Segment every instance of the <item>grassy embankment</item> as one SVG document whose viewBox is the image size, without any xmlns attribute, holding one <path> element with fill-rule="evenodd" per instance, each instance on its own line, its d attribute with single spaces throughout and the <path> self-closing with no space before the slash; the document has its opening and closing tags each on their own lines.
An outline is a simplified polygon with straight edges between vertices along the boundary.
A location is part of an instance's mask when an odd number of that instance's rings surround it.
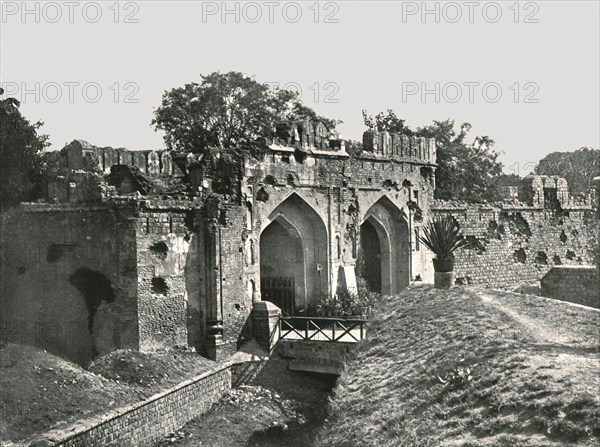
<svg viewBox="0 0 600 447">
<path fill-rule="evenodd" d="M 320 433 L 316 446 L 460 446 L 469 447 L 492 446 L 519 446 L 600 445 L 600 371 L 598 328 L 600 312 L 538 297 L 493 291 L 462 288 L 442 291 L 426 286 L 411 287 L 397 297 L 383 298 L 370 329 L 369 338 L 364 341 L 339 379 L 324 427 Z"/>
<path fill-rule="evenodd" d="M 173 351 L 153 354 L 145 354 L 133 351 L 116 351 L 100 358 L 86 370 L 67 360 L 34 347 L 17 344 L 0 345 L 0 441 L 15 441 L 25 439 L 53 428 L 61 428 L 78 420 L 101 414 L 139 401 L 201 373 L 215 367 L 215 363 L 194 353 Z"/>
</svg>

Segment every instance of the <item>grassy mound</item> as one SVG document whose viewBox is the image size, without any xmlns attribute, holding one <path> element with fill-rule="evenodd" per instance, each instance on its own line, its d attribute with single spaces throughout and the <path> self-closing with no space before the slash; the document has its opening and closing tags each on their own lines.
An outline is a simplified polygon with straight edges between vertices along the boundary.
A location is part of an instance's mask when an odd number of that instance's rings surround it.
<svg viewBox="0 0 600 447">
<path fill-rule="evenodd" d="M 600 406 L 597 395 L 600 385 L 598 351 L 598 312 L 542 298 L 499 292 L 460 288 L 442 292 L 427 286 L 411 287 L 397 297 L 383 298 L 370 329 L 369 338 L 363 342 L 338 381 L 328 418 L 318 438 L 316 446 L 504 446 L 517 447 L 521 446 L 596 445 L 600 437 Z"/>
<path fill-rule="evenodd" d="M 120 383 L 124 383 L 136 386 L 143 386 L 157 389 L 172 386 L 214 368 L 215 362 L 202 357 L 195 352 L 181 351 L 168 351 L 149 354 L 131 350 L 118 350 L 96 359 L 89 367 L 89 371 Z"/>
<path fill-rule="evenodd" d="M 0 348 L 0 432 L 2 441 L 15 441 L 25 439 L 53 428 L 62 428 L 73 422 L 110 411 L 134 403 L 213 368 L 215 363 L 191 352 L 168 352 L 153 354 L 146 354 L 130 351 L 117 351 L 100 358 L 87 370 L 62 358 L 31 346 L 8 343 Z"/>
<path fill-rule="evenodd" d="M 97 376 L 66 360 L 34 347 L 15 344 L 7 344 L 0 349 L 0 396 L 2 417 L 0 419 L 0 431 L 3 441 L 11 440 L 16 441 L 57 426 L 117 408 L 121 405 L 134 402 L 145 396 L 137 389 Z"/>
</svg>

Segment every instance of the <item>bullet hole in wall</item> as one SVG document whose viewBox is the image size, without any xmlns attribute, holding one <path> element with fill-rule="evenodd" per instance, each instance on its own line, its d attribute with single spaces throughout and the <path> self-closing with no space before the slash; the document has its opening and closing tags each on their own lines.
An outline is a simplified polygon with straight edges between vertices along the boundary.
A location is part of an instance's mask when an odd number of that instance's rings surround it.
<svg viewBox="0 0 600 447">
<path fill-rule="evenodd" d="M 515 262 L 521 263 L 525 263 L 527 258 L 525 251 L 523 248 L 519 248 L 521 249 L 515 251 L 513 255 L 514 257 Z"/>
<path fill-rule="evenodd" d="M 546 253 L 542 251 L 538 251 L 535 259 L 535 263 L 545 265 L 549 264 L 548 263 L 548 259 Z"/>
<path fill-rule="evenodd" d="M 162 295 L 167 295 L 169 291 L 169 288 L 164 278 L 160 277 L 156 277 L 152 278 L 151 283 L 152 293 Z"/>
<path fill-rule="evenodd" d="M 163 261 L 167 258 L 167 256 L 169 249 L 167 244 L 163 241 L 159 241 L 155 243 L 150 247 L 150 251 L 154 256 Z"/>
<path fill-rule="evenodd" d="M 476 251 L 477 254 L 482 254 L 486 251 L 486 247 L 485 246 L 477 237 L 472 235 L 468 235 L 465 239 L 467 243 L 468 244 L 464 247 L 467 249 Z"/>
</svg>

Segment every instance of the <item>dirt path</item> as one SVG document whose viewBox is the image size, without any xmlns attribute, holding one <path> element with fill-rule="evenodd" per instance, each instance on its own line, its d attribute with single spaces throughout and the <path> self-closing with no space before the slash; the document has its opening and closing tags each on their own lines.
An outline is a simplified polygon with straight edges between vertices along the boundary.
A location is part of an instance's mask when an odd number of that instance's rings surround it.
<svg viewBox="0 0 600 447">
<path fill-rule="evenodd" d="M 598 344 L 589 344 L 590 339 L 598 340 L 598 333 L 600 321 L 600 311 L 587 307 L 536 296 L 518 294 L 509 292 L 474 290 L 475 294 L 485 303 L 497 309 L 519 324 L 524 332 L 536 343 L 566 345 L 570 347 L 597 348 Z M 596 325 L 571 324 L 572 319 L 567 317 L 575 317 L 592 313 L 597 314 Z"/>
<path fill-rule="evenodd" d="M 502 312 L 521 325 L 527 333 L 539 343 L 543 343 L 566 344 L 570 342 L 571 338 L 567 333 L 557 332 L 554 327 L 551 331 L 547 326 L 547 323 L 542 319 L 529 316 L 523 313 L 523 309 L 517 310 L 508 302 L 497 297 L 481 291 L 478 295 L 485 303 L 489 304 Z"/>
<path fill-rule="evenodd" d="M 474 291 L 483 302 L 500 311 L 518 324 L 523 335 L 527 342 L 537 348 L 528 354 L 526 363 L 536 369 L 543 369 L 556 380 L 566 380 L 575 374 L 587 374 L 589 380 L 572 382 L 573 391 L 587 392 L 592 391 L 595 395 L 600 387 L 600 378 L 597 373 L 600 368 L 600 346 L 598 342 L 600 333 L 600 312 L 586 307 L 540 297 L 495 291 L 491 293 L 480 290 Z M 596 313 L 598 317 L 594 320 L 576 318 L 584 314 Z"/>
</svg>

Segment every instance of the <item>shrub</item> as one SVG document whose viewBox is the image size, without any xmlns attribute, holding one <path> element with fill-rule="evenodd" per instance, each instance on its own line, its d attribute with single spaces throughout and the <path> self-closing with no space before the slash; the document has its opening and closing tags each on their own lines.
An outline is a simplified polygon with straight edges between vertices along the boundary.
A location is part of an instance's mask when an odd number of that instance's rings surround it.
<svg viewBox="0 0 600 447">
<path fill-rule="evenodd" d="M 467 243 L 457 222 L 451 216 L 444 216 L 435 218 L 422 228 L 424 235 L 419 238 L 439 259 L 445 259 L 453 257 L 453 253 L 458 249 L 467 245 Z"/>
</svg>

